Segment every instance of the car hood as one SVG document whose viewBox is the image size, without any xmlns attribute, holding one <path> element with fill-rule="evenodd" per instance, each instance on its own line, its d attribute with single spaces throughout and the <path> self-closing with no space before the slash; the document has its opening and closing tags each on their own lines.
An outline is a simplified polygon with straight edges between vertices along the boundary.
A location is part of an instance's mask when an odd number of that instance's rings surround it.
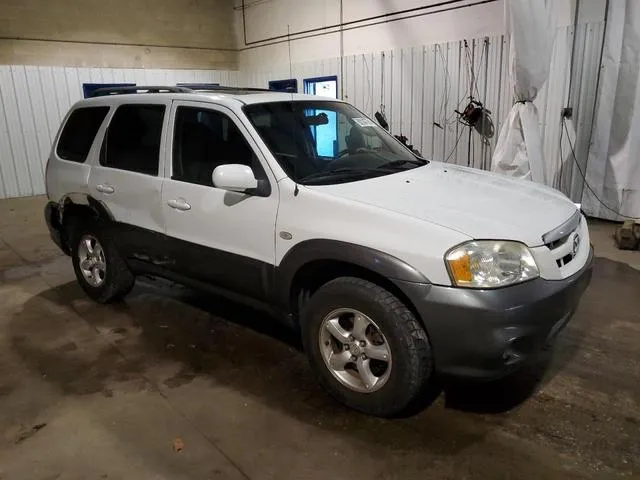
<svg viewBox="0 0 640 480">
<path fill-rule="evenodd" d="M 500 239 L 521 241 L 531 247 L 542 245 L 542 235 L 562 224 L 576 212 L 576 206 L 568 198 L 558 191 L 530 181 L 518 180 L 484 171 L 437 162 L 431 162 L 424 166 L 398 173 L 365 180 L 334 185 L 312 186 L 308 188 L 412 217 L 452 229 L 476 239 Z"/>
</svg>

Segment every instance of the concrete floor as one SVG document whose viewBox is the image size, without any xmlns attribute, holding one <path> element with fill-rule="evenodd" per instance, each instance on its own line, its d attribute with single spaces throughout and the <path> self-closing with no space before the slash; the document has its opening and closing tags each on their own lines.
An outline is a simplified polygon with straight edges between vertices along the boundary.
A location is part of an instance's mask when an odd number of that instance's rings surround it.
<svg viewBox="0 0 640 480">
<path fill-rule="evenodd" d="M 559 339 L 553 354 L 548 354 L 517 377 L 482 387 L 449 387 L 432 408 L 409 420 L 389 421 L 367 417 L 335 405 L 315 383 L 294 338 L 258 312 L 159 281 L 140 281 L 125 303 L 103 307 L 88 301 L 76 284 L 69 257 L 62 256 L 49 239 L 42 218 L 43 197 L 0 201 L 0 479 L 344 479 L 461 479 L 484 478 L 550 479 L 640 477 L 640 272 L 640 252 L 617 252 L 610 237 L 613 226 L 602 222 L 592 227 L 597 256 L 594 279 L 575 317 Z M 184 444 L 180 452 L 173 450 L 177 438 Z"/>
</svg>

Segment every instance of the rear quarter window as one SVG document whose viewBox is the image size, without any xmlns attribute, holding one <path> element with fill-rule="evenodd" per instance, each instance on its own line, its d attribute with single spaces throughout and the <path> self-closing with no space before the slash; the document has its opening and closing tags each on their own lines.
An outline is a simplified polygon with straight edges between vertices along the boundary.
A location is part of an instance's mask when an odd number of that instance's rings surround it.
<svg viewBox="0 0 640 480">
<path fill-rule="evenodd" d="M 82 163 L 85 162 L 96 135 L 109 110 L 109 106 L 101 106 L 97 107 L 84 107 L 74 110 L 69 117 L 62 131 L 57 147 L 56 152 L 59 157 L 65 160 Z"/>
</svg>

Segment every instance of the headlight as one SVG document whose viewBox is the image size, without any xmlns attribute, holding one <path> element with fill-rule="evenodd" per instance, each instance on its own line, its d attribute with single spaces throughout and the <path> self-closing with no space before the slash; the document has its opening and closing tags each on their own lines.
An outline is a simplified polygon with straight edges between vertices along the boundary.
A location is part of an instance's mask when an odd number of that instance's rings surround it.
<svg viewBox="0 0 640 480">
<path fill-rule="evenodd" d="M 539 277 L 539 270 L 529 249 L 522 243 L 507 241 L 472 241 L 454 248 L 447 253 L 445 257 L 449 273 L 454 284 L 459 287 L 478 288 L 497 288 L 533 279 Z"/>
</svg>

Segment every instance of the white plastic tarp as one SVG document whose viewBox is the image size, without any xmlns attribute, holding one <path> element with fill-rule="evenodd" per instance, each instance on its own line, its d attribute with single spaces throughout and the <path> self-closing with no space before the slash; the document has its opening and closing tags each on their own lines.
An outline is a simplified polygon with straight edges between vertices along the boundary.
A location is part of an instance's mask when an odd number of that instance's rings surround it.
<svg viewBox="0 0 640 480">
<path fill-rule="evenodd" d="M 611 0 L 609 8 L 596 116 L 587 163 L 587 182 L 606 206 L 602 205 L 585 185 L 583 192 L 582 207 L 588 215 L 617 220 L 625 220 L 610 210 L 632 217 L 640 217 L 640 0 Z"/>
<path fill-rule="evenodd" d="M 537 109 L 532 102 L 548 77 L 553 46 L 556 31 L 552 14 L 551 0 L 505 0 L 505 11 L 506 31 L 510 39 L 509 75 L 514 88 L 514 104 L 501 129 L 492 160 L 492 171 L 498 172 L 515 177 L 546 183 L 542 145 Z"/>
</svg>

